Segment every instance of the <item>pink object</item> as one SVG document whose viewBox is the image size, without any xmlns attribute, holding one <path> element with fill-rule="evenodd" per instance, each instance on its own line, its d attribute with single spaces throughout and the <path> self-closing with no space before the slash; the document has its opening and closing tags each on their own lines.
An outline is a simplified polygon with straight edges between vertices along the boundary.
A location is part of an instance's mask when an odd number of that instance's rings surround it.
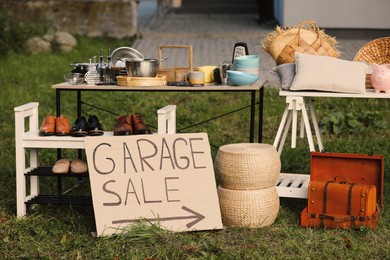
<svg viewBox="0 0 390 260">
<path fill-rule="evenodd" d="M 372 85 L 375 89 L 376 94 L 377 93 L 383 92 L 387 93 L 390 93 L 390 64 L 386 64 L 380 65 L 376 64 L 372 64 L 372 70 L 371 81 Z"/>
</svg>

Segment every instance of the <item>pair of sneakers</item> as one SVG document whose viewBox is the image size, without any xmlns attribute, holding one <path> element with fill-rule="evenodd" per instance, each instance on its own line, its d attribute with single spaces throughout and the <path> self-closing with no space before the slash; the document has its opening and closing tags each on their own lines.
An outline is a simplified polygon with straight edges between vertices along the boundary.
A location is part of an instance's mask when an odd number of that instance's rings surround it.
<svg viewBox="0 0 390 260">
<path fill-rule="evenodd" d="M 133 115 L 128 115 L 118 116 L 117 118 L 117 122 L 114 131 L 114 135 L 133 135 L 146 134 L 150 134 L 152 133 L 150 129 L 146 124 L 141 115 L 137 114 L 131 114 Z"/>
<path fill-rule="evenodd" d="M 64 116 L 55 117 L 53 116 L 46 116 L 43 120 L 41 125 L 39 129 L 39 135 L 42 136 L 50 136 L 52 135 L 65 136 L 70 134 L 70 124 L 68 118 Z"/>
<path fill-rule="evenodd" d="M 62 158 L 55 163 L 51 171 L 55 174 L 68 174 L 69 172 L 74 174 L 78 174 L 87 173 L 88 169 L 87 164 L 86 162 L 80 159 L 76 159 L 71 162 L 67 159 L 66 158 Z"/>
</svg>

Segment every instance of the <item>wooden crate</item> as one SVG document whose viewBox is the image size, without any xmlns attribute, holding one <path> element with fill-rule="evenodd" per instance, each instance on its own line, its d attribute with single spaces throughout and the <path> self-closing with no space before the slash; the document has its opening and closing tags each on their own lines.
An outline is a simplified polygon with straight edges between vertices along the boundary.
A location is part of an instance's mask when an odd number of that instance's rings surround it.
<svg viewBox="0 0 390 260">
<path fill-rule="evenodd" d="M 166 77 L 166 81 L 169 82 L 181 82 L 185 81 L 185 77 L 188 73 L 188 72 L 193 70 L 193 52 L 192 45 L 162 45 L 158 46 L 158 56 L 160 60 L 162 59 L 162 55 L 163 49 L 187 49 L 188 51 L 188 67 L 179 67 L 163 68 L 163 62 L 159 64 L 158 74 L 161 75 L 165 75 Z"/>
</svg>

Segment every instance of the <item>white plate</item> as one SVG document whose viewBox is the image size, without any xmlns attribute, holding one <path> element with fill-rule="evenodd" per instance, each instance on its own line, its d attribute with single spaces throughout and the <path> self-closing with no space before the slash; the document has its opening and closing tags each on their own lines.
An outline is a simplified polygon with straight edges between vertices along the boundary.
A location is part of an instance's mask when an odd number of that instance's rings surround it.
<svg viewBox="0 0 390 260">
<path fill-rule="evenodd" d="M 112 60 L 114 67 L 125 67 L 125 63 L 122 61 L 117 59 L 138 58 L 144 59 L 144 56 L 138 51 L 132 48 L 128 47 L 119 47 L 112 52 Z"/>
</svg>

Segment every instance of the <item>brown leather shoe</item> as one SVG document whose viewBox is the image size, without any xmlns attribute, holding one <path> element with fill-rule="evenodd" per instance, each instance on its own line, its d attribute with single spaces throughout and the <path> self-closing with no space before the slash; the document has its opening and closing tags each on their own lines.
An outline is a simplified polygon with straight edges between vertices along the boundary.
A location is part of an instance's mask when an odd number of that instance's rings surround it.
<svg viewBox="0 0 390 260">
<path fill-rule="evenodd" d="M 152 133 L 148 126 L 145 123 L 141 115 L 137 114 L 133 114 L 131 117 L 131 120 L 133 128 L 134 134 L 150 134 Z"/>
<path fill-rule="evenodd" d="M 42 136 L 47 136 L 54 135 L 55 133 L 55 122 L 56 120 L 54 116 L 46 116 L 43 120 L 41 126 L 39 130 L 39 135 Z"/>
<path fill-rule="evenodd" d="M 130 115 L 126 115 L 122 116 L 118 116 L 117 119 L 117 123 L 115 127 L 114 134 L 115 135 L 131 135 L 133 134 L 133 130 L 131 120 Z"/>
<path fill-rule="evenodd" d="M 57 137 L 58 136 L 65 136 L 70 134 L 70 124 L 68 118 L 64 116 L 60 116 L 56 118 L 55 124 L 56 128 L 55 128 Z"/>
</svg>

